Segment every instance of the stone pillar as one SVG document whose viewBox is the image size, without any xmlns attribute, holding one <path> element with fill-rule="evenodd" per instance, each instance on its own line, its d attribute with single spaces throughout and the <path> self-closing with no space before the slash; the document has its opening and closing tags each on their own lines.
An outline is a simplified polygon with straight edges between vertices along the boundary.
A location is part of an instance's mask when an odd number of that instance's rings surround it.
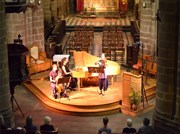
<svg viewBox="0 0 180 134">
<path fill-rule="evenodd" d="M 147 54 L 154 56 L 155 56 L 156 52 L 155 46 L 156 46 L 156 15 L 157 10 L 156 3 L 151 0 L 141 0 L 140 5 L 140 39 L 142 43 L 143 41 L 144 47 L 144 53 Z"/>
<path fill-rule="evenodd" d="M 159 0 L 158 27 L 158 55 L 157 82 L 156 101 L 156 105 L 154 114 L 153 123 L 157 134 L 158 133 L 175 134 L 180 133 L 180 85 L 180 78 L 179 80 L 180 74 L 180 1 L 178 0 Z"/>
<path fill-rule="evenodd" d="M 42 51 L 43 50 L 44 52 L 44 19 L 43 10 L 42 8 L 38 8 L 34 13 L 32 17 L 33 27 L 33 42 L 37 42 L 39 45 L 40 50 Z"/>
<path fill-rule="evenodd" d="M 75 1 L 77 0 L 70 0 L 69 3 L 69 10 L 70 14 L 75 14 L 76 12 Z"/>
<path fill-rule="evenodd" d="M 66 15 L 69 15 L 70 11 L 70 1 L 68 0 L 66 0 Z"/>
<path fill-rule="evenodd" d="M 33 32 L 33 17 L 32 19 L 33 11 L 32 12 L 31 8 L 27 8 L 26 12 L 25 13 L 25 22 L 26 36 L 27 39 L 25 45 L 28 47 L 32 44 L 34 39 Z"/>
<path fill-rule="evenodd" d="M 51 23 L 51 15 L 50 4 L 50 0 L 42 0 L 42 4 L 44 11 L 44 20 L 48 22 L 49 23 Z"/>
<path fill-rule="evenodd" d="M 65 1 L 63 0 L 59 0 L 60 2 L 59 1 L 60 5 L 60 10 L 61 14 L 59 15 L 61 15 L 61 19 L 64 19 L 65 17 L 65 8 L 66 10 L 64 2 L 65 4 Z"/>
<path fill-rule="evenodd" d="M 58 15 L 57 17 L 58 13 L 57 11 L 58 5 L 58 1 L 60 0 L 51 0 L 50 3 L 50 9 L 51 13 L 52 23 L 56 24 L 54 23 L 57 21 Z M 55 22 L 53 22 L 53 21 L 54 21 Z"/>
<path fill-rule="evenodd" d="M 4 0 L 0 0 L 0 21 L 0 34 L 1 32 L 0 41 L 0 74 L 1 78 L 0 79 L 0 115 L 2 115 L 5 121 L 5 125 L 8 127 L 14 127 L 14 118 L 11 105 L 10 96 L 11 98 L 10 93 L 9 82 L 8 59 L 7 47 L 6 36 L 6 23 L 4 5 Z"/>
</svg>

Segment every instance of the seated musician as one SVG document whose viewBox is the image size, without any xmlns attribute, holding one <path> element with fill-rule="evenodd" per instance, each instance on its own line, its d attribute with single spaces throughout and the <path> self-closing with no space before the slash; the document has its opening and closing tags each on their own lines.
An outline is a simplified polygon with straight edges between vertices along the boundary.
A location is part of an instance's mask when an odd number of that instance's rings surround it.
<svg viewBox="0 0 180 134">
<path fill-rule="evenodd" d="M 105 57 L 105 55 L 103 52 L 101 55 L 101 60 L 97 61 L 95 64 L 100 66 L 98 67 L 102 67 L 104 70 L 103 71 L 105 72 L 99 72 L 98 79 L 99 77 L 99 94 L 105 95 L 105 91 L 107 90 L 108 86 L 108 82 L 106 70 L 107 65 L 107 61 Z"/>
<path fill-rule="evenodd" d="M 73 91 L 77 91 L 73 88 L 76 88 L 77 84 L 77 80 L 78 79 L 74 78 L 73 79 L 72 72 L 67 65 L 68 61 L 68 57 L 67 59 L 66 57 L 62 59 L 61 62 L 61 67 L 63 75 L 63 77 L 70 77 L 71 78 L 70 82 L 67 86 L 67 88 Z"/>
<path fill-rule="evenodd" d="M 59 78 L 63 78 L 62 71 L 62 70 L 60 67 L 58 70 L 58 76 L 56 78 L 56 90 L 59 94 L 60 92 L 60 97 L 68 97 L 66 98 L 70 97 L 67 95 L 67 91 L 65 87 L 67 85 L 65 84 L 70 84 L 68 83 L 58 83 Z M 70 80 L 70 79 L 69 78 L 69 80 Z"/>
<path fill-rule="evenodd" d="M 55 99 L 57 98 L 56 89 L 56 78 L 58 75 L 58 68 L 56 64 L 53 64 L 52 67 L 52 69 L 49 74 L 50 80 L 51 84 L 50 82 L 51 87 L 51 91 L 52 95 Z"/>
</svg>

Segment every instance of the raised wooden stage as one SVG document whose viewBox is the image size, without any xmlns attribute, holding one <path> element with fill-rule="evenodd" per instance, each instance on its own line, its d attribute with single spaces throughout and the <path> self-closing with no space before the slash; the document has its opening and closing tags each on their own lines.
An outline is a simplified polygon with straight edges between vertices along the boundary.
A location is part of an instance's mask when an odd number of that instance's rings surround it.
<svg viewBox="0 0 180 134">
<path fill-rule="evenodd" d="M 116 113 L 121 111 L 122 90 L 122 82 L 120 81 L 116 82 L 115 81 L 113 85 L 109 85 L 109 86 L 108 90 L 104 96 L 100 95 L 99 95 L 97 91 L 98 87 L 84 87 L 82 88 L 78 91 L 67 91 L 70 97 L 68 100 L 67 98 L 55 99 L 51 96 L 51 92 L 49 79 L 48 77 L 49 71 L 44 72 L 33 75 L 31 75 L 32 82 L 30 83 L 24 83 L 24 86 L 30 91 L 46 106 L 52 110 L 59 112 L 63 112 L 62 113 L 75 115 L 88 116 L 102 115 Z M 151 81 L 148 81 L 149 84 L 146 90 L 155 88 L 155 81 L 149 80 Z"/>
</svg>

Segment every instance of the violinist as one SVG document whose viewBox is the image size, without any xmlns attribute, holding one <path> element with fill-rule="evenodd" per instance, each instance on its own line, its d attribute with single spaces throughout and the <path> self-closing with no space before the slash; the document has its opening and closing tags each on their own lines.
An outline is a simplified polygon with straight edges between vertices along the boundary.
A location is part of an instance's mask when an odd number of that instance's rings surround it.
<svg viewBox="0 0 180 134">
<path fill-rule="evenodd" d="M 103 68 L 103 72 L 99 72 L 98 79 L 99 77 L 99 94 L 105 95 L 105 91 L 107 90 L 108 86 L 108 82 L 106 68 L 108 65 L 107 66 L 107 61 L 104 53 L 101 54 L 101 59 L 94 64 L 98 65 L 100 65 L 98 66 Z"/>
</svg>

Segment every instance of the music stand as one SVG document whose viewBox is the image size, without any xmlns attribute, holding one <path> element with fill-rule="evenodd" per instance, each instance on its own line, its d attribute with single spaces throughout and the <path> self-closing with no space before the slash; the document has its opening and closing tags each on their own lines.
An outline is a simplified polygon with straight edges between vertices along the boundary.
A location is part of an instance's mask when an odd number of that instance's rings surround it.
<svg viewBox="0 0 180 134">
<path fill-rule="evenodd" d="M 64 90 L 67 90 L 65 88 L 65 84 L 69 83 L 71 78 L 72 77 L 62 77 L 64 78 L 59 78 L 57 82 L 57 84 L 63 84 L 64 86 Z M 60 103 L 61 95 L 60 97 L 59 101 Z M 70 100 L 69 97 L 66 99 Z"/>
<path fill-rule="evenodd" d="M 91 73 L 104 73 L 104 67 L 88 67 L 88 72 Z M 106 82 L 105 80 L 104 82 Z"/>
<path fill-rule="evenodd" d="M 91 73 L 104 73 L 104 67 L 88 67 L 88 72 Z"/>
</svg>

